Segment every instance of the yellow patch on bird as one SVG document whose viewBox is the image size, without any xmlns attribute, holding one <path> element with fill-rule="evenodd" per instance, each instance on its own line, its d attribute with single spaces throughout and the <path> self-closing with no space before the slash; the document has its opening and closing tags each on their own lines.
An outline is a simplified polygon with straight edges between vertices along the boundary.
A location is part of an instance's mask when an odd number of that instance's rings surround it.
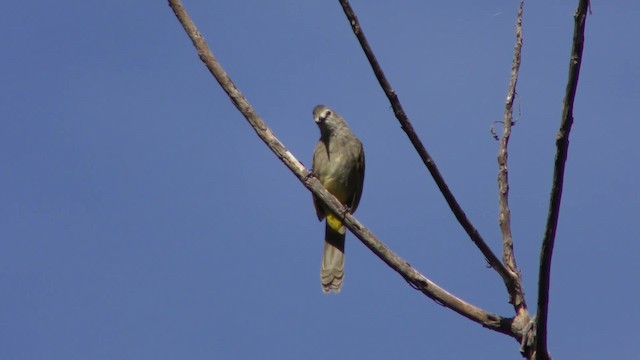
<svg viewBox="0 0 640 360">
<path fill-rule="evenodd" d="M 341 203 L 345 203 L 347 199 L 346 189 L 339 185 L 339 183 L 334 181 L 334 178 L 329 177 L 324 180 L 323 185 L 326 189 L 338 199 Z M 340 217 L 337 216 L 327 209 L 326 210 L 326 219 L 327 223 L 333 230 L 342 234 L 346 234 L 346 228 L 343 224 Z"/>
<path fill-rule="evenodd" d="M 328 225 L 335 231 L 339 232 L 341 234 L 345 234 L 346 232 L 346 227 L 343 225 L 341 220 L 335 215 L 333 213 L 329 212 L 326 216 L 326 220 Z"/>
</svg>

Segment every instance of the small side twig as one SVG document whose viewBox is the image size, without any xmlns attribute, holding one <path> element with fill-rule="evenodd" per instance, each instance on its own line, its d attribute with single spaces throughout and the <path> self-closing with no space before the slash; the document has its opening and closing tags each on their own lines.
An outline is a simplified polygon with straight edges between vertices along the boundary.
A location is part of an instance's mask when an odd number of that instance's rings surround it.
<svg viewBox="0 0 640 360">
<path fill-rule="evenodd" d="M 512 320 L 490 313 L 451 294 L 428 279 L 396 254 L 374 236 L 369 230 L 347 211 L 345 207 L 331 194 L 323 187 L 319 180 L 294 157 L 275 136 L 228 76 L 216 59 L 190 17 L 179 0 L 168 0 L 171 8 L 195 46 L 200 58 L 236 107 L 243 115 L 254 129 L 259 137 L 296 176 L 299 180 L 331 210 L 336 213 L 344 214 L 344 223 L 348 229 L 382 260 L 399 274 L 414 287 L 438 303 L 449 308 L 489 329 L 520 339 L 520 334 L 512 331 L 511 324 Z"/>
<path fill-rule="evenodd" d="M 422 143 L 403 109 L 398 97 L 386 77 L 366 38 L 355 13 L 351 7 L 348 0 L 339 0 L 346 16 L 372 68 L 374 73 L 390 102 L 396 117 L 436 183 L 453 213 L 470 238 L 483 254 L 489 264 L 501 277 L 510 294 L 514 286 L 516 279 L 507 269 L 493 252 L 468 218 L 449 188 L 434 161 Z"/>
<path fill-rule="evenodd" d="M 517 266 L 514 253 L 511 225 L 511 214 L 508 200 L 509 194 L 508 169 L 508 146 L 513 122 L 513 106 L 516 95 L 516 89 L 521 61 L 521 53 L 523 41 L 522 30 L 522 18 L 523 14 L 524 0 L 521 0 L 518 10 L 516 24 L 516 40 L 511 71 L 511 76 L 506 99 L 503 126 L 503 133 L 500 140 L 497 160 L 499 168 L 498 172 L 499 206 L 499 223 L 502 234 L 503 244 L 503 262 L 515 278 L 514 287 L 509 291 L 510 299 L 510 303 L 513 305 L 516 312 L 516 316 L 522 324 L 526 324 L 529 320 L 528 310 L 526 305 L 522 283 L 521 274 Z"/>
<path fill-rule="evenodd" d="M 563 105 L 560 128 L 556 136 L 556 144 L 557 148 L 554 165 L 554 170 L 547 222 L 541 249 L 538 290 L 538 301 L 536 331 L 536 359 L 549 359 L 547 344 L 547 327 L 550 275 L 551 264 L 562 195 L 565 165 L 568 153 L 570 131 L 573 123 L 573 108 L 579 77 L 583 51 L 587 12 L 589 8 L 589 0 L 580 0 L 574 16 L 574 30 L 567 85 Z"/>
</svg>

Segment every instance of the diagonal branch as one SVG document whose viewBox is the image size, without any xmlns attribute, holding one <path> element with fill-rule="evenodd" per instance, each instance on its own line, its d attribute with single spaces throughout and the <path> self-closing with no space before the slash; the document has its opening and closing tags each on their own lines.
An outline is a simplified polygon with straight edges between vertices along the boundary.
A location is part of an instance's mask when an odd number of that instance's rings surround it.
<svg viewBox="0 0 640 360">
<path fill-rule="evenodd" d="M 549 359 L 547 347 L 547 324 L 551 263 L 562 195 L 564 171 L 568 152 L 570 131 L 573 123 L 573 108 L 579 77 L 582 58 L 587 11 L 589 7 L 589 0 L 580 0 L 574 18 L 574 28 L 573 41 L 570 60 L 568 80 L 563 105 L 560 128 L 556 136 L 556 143 L 557 149 L 554 166 L 554 170 L 547 222 L 541 250 L 538 291 L 538 308 L 536 318 L 537 324 L 536 349 L 537 359 Z"/>
<path fill-rule="evenodd" d="M 516 263 L 513 247 L 513 242 L 511 228 L 511 216 L 508 198 L 509 193 L 508 172 L 508 145 L 511 133 L 511 129 L 514 124 L 513 119 L 513 106 L 516 95 L 516 88 L 519 72 L 521 60 L 521 53 L 523 41 L 522 32 L 522 20 L 524 0 L 522 0 L 518 9 L 516 24 L 516 41 L 511 71 L 511 77 L 505 104 L 503 131 L 499 146 L 499 150 L 497 159 L 499 167 L 498 176 L 499 200 L 499 223 L 502 234 L 503 242 L 503 262 L 515 277 L 514 287 L 510 293 L 510 303 L 513 304 L 516 314 L 523 324 L 528 322 L 529 318 L 522 285 L 522 278 Z"/>
<path fill-rule="evenodd" d="M 436 165 L 419 138 L 404 111 L 397 95 L 392 88 L 374 54 L 365 36 L 357 18 L 348 0 L 339 0 L 346 16 L 372 68 L 374 73 L 390 102 L 396 117 L 433 178 L 455 216 L 468 235 L 485 257 L 490 266 L 496 270 L 503 280 L 510 294 L 514 292 L 516 277 L 504 266 L 486 243 L 478 231 L 470 221 L 452 193 Z"/>
<path fill-rule="evenodd" d="M 332 212 L 344 215 L 344 224 L 370 249 L 389 266 L 397 272 L 411 285 L 438 303 L 455 311 L 461 315 L 490 329 L 513 337 L 519 340 L 521 336 L 519 332 L 514 332 L 511 325 L 512 319 L 502 317 L 488 312 L 456 297 L 429 280 L 387 247 L 354 217 L 348 213 L 346 208 L 332 195 L 323 187 L 319 180 L 294 157 L 275 136 L 235 85 L 213 55 L 205 41 L 179 0 L 169 0 L 169 5 L 192 41 L 200 58 L 211 73 L 216 79 L 238 110 L 242 113 L 261 139 L 313 194 L 323 201 Z"/>
</svg>

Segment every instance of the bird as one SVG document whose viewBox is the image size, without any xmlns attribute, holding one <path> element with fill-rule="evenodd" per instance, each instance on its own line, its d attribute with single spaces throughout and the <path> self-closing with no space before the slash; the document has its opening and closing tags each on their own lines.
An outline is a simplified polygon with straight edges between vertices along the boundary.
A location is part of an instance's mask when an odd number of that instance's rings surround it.
<svg viewBox="0 0 640 360">
<path fill-rule="evenodd" d="M 312 170 L 324 187 L 344 205 L 348 208 L 349 213 L 354 213 L 359 204 L 363 188 L 365 172 L 365 157 L 362 143 L 353 133 L 343 117 L 325 105 L 317 105 L 313 110 L 313 118 L 320 130 L 320 137 L 313 152 Z M 319 221 L 326 220 L 324 249 L 321 267 L 321 280 L 323 293 L 340 293 L 344 276 L 344 258 L 346 229 L 339 214 L 333 214 L 314 194 L 313 199 Z"/>
</svg>

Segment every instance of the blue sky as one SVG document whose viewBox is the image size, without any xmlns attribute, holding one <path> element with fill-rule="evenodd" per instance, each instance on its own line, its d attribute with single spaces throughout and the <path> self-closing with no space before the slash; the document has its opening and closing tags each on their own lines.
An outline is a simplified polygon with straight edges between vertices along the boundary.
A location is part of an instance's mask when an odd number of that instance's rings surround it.
<svg viewBox="0 0 640 360">
<path fill-rule="evenodd" d="M 350 234 L 347 239 L 345 284 L 339 296 L 322 295 L 319 278 L 324 225 L 317 221 L 310 195 L 255 135 L 200 62 L 192 46 L 165 1 L 121 1 L 15 2 L 8 2 L 0 14 L 0 195 L 0 359 L 354 359 L 409 359 L 518 359 L 518 345 L 511 339 L 480 327 L 417 293 Z M 461 229 L 396 121 L 336 1 L 255 1 L 185 2 L 186 7 L 225 69 L 286 147 L 307 166 L 319 134 L 310 112 L 320 102 L 342 113 L 365 146 L 367 165 L 364 193 L 356 216 L 390 247 L 436 283 L 471 303 L 504 316 L 512 315 L 502 283 Z M 595 3 L 589 19 L 552 273 L 549 324 L 549 348 L 556 359 L 631 358 L 637 354 L 640 244 L 640 200 L 637 139 L 640 92 L 637 40 L 640 3 L 622 0 Z M 497 219 L 497 145 L 488 128 L 502 117 L 513 47 L 516 1 L 352 2 L 370 42 L 415 127 L 469 217 L 497 253 L 501 245 Z M 546 217 L 555 143 L 565 85 L 576 1 L 530 1 L 525 7 L 523 61 L 518 87 L 520 112 L 510 143 L 510 183 L 515 249 L 531 311 L 535 313 L 538 255 Z"/>
</svg>

